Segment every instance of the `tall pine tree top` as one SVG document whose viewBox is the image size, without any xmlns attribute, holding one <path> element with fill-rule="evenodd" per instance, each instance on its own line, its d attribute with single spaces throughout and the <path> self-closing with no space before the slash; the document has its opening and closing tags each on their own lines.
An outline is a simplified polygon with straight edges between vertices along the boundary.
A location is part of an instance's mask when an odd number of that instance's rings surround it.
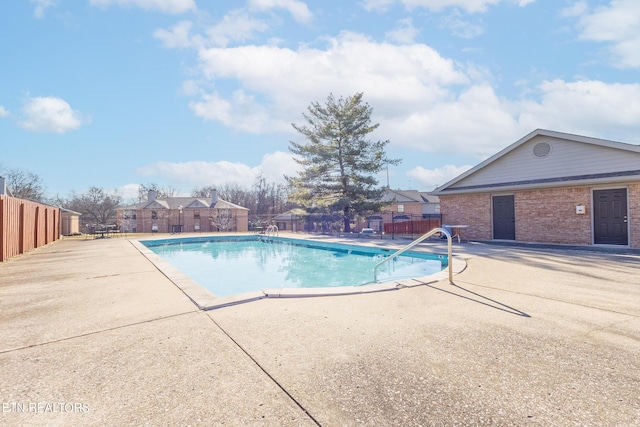
<svg viewBox="0 0 640 427">
<path fill-rule="evenodd" d="M 375 175 L 389 165 L 400 164 L 400 159 L 390 159 L 386 156 L 385 148 L 389 141 L 372 141 L 366 138 L 380 125 L 371 123 L 371 107 L 363 101 L 363 93 L 358 93 L 353 96 L 336 100 L 331 94 L 324 105 L 314 101 L 308 108 L 308 114 L 303 114 L 306 123 L 302 125 L 293 124 L 294 128 L 307 138 L 305 143 L 290 142 L 290 150 L 294 155 L 295 161 L 303 167 L 296 177 L 286 177 L 293 190 L 293 199 L 307 207 L 328 208 L 332 211 L 342 211 L 344 218 L 344 232 L 350 232 L 350 221 L 355 213 L 379 210 L 383 204 L 380 200 L 385 191 L 384 187 L 378 187 L 378 181 Z"/>
</svg>

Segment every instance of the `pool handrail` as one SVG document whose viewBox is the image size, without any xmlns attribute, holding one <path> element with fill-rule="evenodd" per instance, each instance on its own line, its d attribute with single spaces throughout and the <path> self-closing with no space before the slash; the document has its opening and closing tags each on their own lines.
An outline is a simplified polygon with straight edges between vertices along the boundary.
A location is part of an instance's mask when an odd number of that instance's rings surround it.
<svg viewBox="0 0 640 427">
<path fill-rule="evenodd" d="M 454 283 L 452 277 L 452 238 L 450 234 L 446 229 L 442 228 L 435 228 L 420 237 L 394 253 L 388 257 L 385 258 L 379 262 L 374 266 L 374 282 L 377 282 L 377 272 L 379 267 L 383 264 L 395 258 L 423 241 L 433 235 L 439 232 L 443 234 L 447 237 L 448 243 L 448 271 L 449 283 L 452 284 Z"/>
<path fill-rule="evenodd" d="M 278 236 L 278 227 L 275 225 L 269 225 L 265 231 L 265 236 L 269 236 L 272 232 L 274 236 Z"/>
</svg>

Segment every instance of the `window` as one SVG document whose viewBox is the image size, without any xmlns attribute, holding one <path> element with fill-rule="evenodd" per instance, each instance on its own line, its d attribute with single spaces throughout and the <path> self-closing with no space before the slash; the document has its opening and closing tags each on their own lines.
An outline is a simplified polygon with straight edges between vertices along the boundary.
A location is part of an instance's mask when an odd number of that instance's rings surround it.
<svg viewBox="0 0 640 427">
<path fill-rule="evenodd" d="M 156 220 L 157 218 L 157 211 L 153 210 L 151 213 L 151 219 Z"/>
<path fill-rule="evenodd" d="M 405 210 L 405 208 L 403 204 L 398 204 L 397 210 L 399 213 L 403 213 Z"/>
<path fill-rule="evenodd" d="M 200 212 L 199 210 L 195 210 L 194 213 L 194 219 L 200 219 Z"/>
</svg>

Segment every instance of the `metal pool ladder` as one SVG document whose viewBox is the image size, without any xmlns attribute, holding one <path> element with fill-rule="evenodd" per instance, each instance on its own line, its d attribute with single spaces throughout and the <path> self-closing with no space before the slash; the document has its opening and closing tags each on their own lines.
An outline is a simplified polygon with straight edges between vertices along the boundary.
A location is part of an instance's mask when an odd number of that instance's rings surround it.
<svg viewBox="0 0 640 427">
<path fill-rule="evenodd" d="M 260 236 L 260 240 L 267 241 L 268 237 L 271 236 L 277 236 L 278 234 L 278 227 L 275 225 L 269 225 L 266 230 L 265 230 L 263 235 Z"/>
<path fill-rule="evenodd" d="M 278 227 L 275 225 L 269 225 L 265 231 L 265 236 L 273 235 L 276 236 L 278 235 Z"/>
<path fill-rule="evenodd" d="M 383 264 L 395 258 L 423 241 L 433 235 L 439 232 L 444 234 L 447 238 L 448 242 L 448 269 L 449 283 L 453 285 L 452 274 L 452 238 L 450 234 L 446 229 L 442 228 L 435 228 L 420 237 L 404 247 L 391 255 L 377 263 L 374 268 L 374 282 L 378 282 L 377 281 L 378 268 Z"/>
</svg>

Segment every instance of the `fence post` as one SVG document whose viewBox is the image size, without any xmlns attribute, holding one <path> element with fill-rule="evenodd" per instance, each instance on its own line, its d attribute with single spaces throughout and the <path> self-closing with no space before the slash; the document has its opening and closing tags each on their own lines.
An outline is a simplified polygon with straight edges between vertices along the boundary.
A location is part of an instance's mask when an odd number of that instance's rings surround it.
<svg viewBox="0 0 640 427">
<path fill-rule="evenodd" d="M 5 208 L 6 203 L 4 197 L 0 194 L 0 262 L 5 261 L 7 240 L 8 238 L 8 233 L 6 221 Z"/>
<path fill-rule="evenodd" d="M 19 253 L 22 254 L 25 252 L 25 247 L 24 243 L 25 235 L 25 208 L 24 203 L 20 203 L 19 210 L 19 220 L 18 225 L 19 223 L 18 245 Z"/>
<path fill-rule="evenodd" d="M 394 217 L 394 213 L 395 212 L 391 211 L 391 216 L 392 234 L 392 240 L 396 239 L 395 238 L 395 228 Z"/>
</svg>

